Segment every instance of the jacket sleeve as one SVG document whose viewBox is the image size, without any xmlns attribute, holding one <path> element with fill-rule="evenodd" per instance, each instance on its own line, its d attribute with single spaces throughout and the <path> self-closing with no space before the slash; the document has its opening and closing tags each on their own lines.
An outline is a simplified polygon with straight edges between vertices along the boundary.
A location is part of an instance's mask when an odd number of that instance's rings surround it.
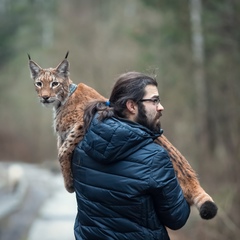
<svg viewBox="0 0 240 240">
<path fill-rule="evenodd" d="M 174 169 L 169 157 L 165 149 L 161 148 L 158 154 L 154 157 L 151 168 L 150 187 L 150 193 L 153 199 L 154 205 L 159 219 L 164 225 L 173 230 L 179 229 L 184 226 L 188 218 L 190 213 L 190 209 L 189 205 L 185 199 L 181 188 L 175 175 Z"/>
</svg>

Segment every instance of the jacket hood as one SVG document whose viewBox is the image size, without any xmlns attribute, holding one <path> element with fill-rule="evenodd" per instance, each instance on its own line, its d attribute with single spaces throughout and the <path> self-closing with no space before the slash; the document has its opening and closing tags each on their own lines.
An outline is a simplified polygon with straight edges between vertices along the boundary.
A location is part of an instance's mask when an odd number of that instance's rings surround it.
<svg viewBox="0 0 240 240">
<path fill-rule="evenodd" d="M 146 144 L 151 143 L 159 136 L 164 132 L 160 129 L 159 133 L 154 133 L 147 128 L 137 123 L 124 119 L 111 118 L 100 121 L 98 120 L 97 116 L 95 116 L 82 142 L 82 150 L 93 159 L 104 164 L 109 164 L 113 162 L 118 161 L 125 158 L 130 154 L 145 146 Z"/>
</svg>

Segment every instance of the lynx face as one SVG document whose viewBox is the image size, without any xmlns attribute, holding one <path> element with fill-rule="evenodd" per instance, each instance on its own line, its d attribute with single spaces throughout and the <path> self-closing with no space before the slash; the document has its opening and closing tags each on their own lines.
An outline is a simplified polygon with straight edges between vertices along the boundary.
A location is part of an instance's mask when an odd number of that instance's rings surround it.
<svg viewBox="0 0 240 240">
<path fill-rule="evenodd" d="M 69 74 L 67 70 L 69 68 L 69 64 L 67 60 L 65 58 L 56 68 L 52 68 L 44 69 L 42 68 L 32 60 L 29 61 L 29 65 L 32 79 L 34 80 L 35 88 L 36 91 L 38 95 L 40 102 L 45 106 L 52 106 L 57 108 L 58 107 L 64 104 L 65 101 L 68 95 L 68 91 L 70 83 L 68 76 Z"/>
</svg>

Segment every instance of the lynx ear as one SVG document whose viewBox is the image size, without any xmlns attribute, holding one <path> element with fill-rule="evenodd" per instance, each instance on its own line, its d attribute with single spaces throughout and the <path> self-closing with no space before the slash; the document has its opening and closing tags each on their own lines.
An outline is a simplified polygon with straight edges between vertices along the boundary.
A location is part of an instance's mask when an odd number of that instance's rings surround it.
<svg viewBox="0 0 240 240">
<path fill-rule="evenodd" d="M 68 53 L 70 52 L 67 52 L 67 53 L 64 60 L 57 66 L 56 70 L 59 75 L 65 78 L 67 78 L 69 75 L 69 67 L 70 65 L 67 59 Z"/>
<path fill-rule="evenodd" d="M 34 80 L 42 69 L 38 64 L 31 60 L 31 58 L 29 54 L 28 55 L 29 61 L 29 65 L 31 76 Z"/>
</svg>

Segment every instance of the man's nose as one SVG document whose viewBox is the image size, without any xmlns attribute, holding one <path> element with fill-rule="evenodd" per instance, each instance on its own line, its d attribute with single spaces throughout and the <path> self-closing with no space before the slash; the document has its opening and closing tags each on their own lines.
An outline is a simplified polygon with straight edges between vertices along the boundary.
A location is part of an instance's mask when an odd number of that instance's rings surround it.
<svg viewBox="0 0 240 240">
<path fill-rule="evenodd" d="M 164 108 L 160 102 L 157 106 L 157 111 L 163 111 L 164 109 Z"/>
</svg>

